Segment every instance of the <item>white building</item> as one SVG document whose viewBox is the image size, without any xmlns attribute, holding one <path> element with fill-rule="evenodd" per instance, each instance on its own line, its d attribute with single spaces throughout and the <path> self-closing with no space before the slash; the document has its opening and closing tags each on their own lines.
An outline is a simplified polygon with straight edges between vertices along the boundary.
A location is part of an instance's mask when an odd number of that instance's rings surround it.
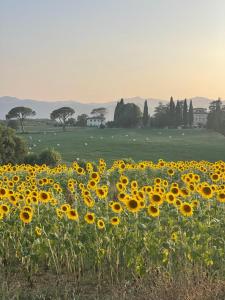
<svg viewBox="0 0 225 300">
<path fill-rule="evenodd" d="M 91 117 L 87 119 L 87 126 L 90 127 L 100 127 L 100 125 L 104 125 L 105 127 L 105 118 L 103 117 L 97 116 L 95 117 Z"/>
<path fill-rule="evenodd" d="M 193 113 L 193 125 L 199 127 L 203 127 L 205 126 L 207 122 L 207 118 L 208 114 L 207 109 L 203 108 L 194 108 Z"/>
</svg>

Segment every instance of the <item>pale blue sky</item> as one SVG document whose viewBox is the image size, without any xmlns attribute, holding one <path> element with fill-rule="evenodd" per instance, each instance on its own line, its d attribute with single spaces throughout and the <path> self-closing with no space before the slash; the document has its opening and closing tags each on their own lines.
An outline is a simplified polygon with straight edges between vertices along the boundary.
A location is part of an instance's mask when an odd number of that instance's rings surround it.
<svg viewBox="0 0 225 300">
<path fill-rule="evenodd" d="M 109 101 L 122 97 L 142 96 L 168 99 L 172 94 L 175 98 L 202 96 L 214 98 L 225 96 L 225 0 L 85 0 L 81 1 L 71 0 L 0 0 L 0 96 L 9 95 L 23 98 L 46 99 L 75 99 L 83 101 Z"/>
</svg>

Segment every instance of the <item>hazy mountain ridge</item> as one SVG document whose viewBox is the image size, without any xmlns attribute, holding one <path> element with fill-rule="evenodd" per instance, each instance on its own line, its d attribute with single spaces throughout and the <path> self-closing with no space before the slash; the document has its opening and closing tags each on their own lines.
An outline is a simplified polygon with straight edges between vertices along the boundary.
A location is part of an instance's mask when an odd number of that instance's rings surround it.
<svg viewBox="0 0 225 300">
<path fill-rule="evenodd" d="M 36 111 L 36 118 L 49 118 L 51 111 L 57 108 L 64 106 L 68 106 L 72 107 L 75 111 L 75 117 L 83 113 L 85 113 L 89 115 L 93 108 L 102 107 L 106 107 L 108 112 L 106 116 L 107 120 L 113 120 L 114 111 L 116 104 L 119 99 L 116 101 L 107 102 L 103 103 L 84 103 L 74 100 L 47 101 L 27 99 L 21 99 L 14 97 L 4 96 L 0 98 L 0 119 L 4 119 L 9 110 L 17 106 L 26 106 L 31 108 Z M 130 102 L 136 103 L 143 110 L 144 101 L 148 99 L 148 105 L 150 114 L 152 115 L 156 106 L 161 102 L 165 105 L 170 100 L 148 98 L 134 97 L 132 98 L 124 98 L 125 103 Z M 213 99 L 210 99 L 202 97 L 194 97 L 192 99 L 194 107 L 199 107 L 208 108 L 209 104 Z"/>
</svg>

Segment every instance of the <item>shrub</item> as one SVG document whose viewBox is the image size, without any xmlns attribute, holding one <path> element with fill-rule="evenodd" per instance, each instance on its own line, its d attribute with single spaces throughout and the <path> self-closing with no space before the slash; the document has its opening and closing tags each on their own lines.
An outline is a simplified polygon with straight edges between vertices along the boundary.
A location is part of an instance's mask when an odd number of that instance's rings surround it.
<svg viewBox="0 0 225 300">
<path fill-rule="evenodd" d="M 29 154 L 25 157 L 24 162 L 24 163 L 32 165 L 34 165 L 39 163 L 39 156 L 37 154 L 33 153 L 32 153 L 30 154 Z"/>
<path fill-rule="evenodd" d="M 45 164 L 51 166 L 55 166 L 61 163 L 62 160 L 61 155 L 61 154 L 53 149 L 47 149 L 43 151 L 42 151 L 39 156 L 39 164 Z"/>
<path fill-rule="evenodd" d="M 19 129 L 19 125 L 17 120 L 12 120 L 14 119 L 10 120 L 7 122 L 7 126 L 15 130 L 18 130 Z"/>
<path fill-rule="evenodd" d="M 5 164 L 10 163 L 14 164 L 23 162 L 25 157 L 27 154 L 27 146 L 24 140 L 17 136 L 16 135 L 14 130 L 13 129 L 0 126 L 0 164 Z"/>
</svg>

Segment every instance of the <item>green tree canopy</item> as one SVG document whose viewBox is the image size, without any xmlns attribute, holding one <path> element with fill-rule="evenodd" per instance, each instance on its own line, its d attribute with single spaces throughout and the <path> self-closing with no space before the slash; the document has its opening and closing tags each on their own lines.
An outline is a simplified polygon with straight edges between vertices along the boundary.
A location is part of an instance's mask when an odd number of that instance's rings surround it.
<svg viewBox="0 0 225 300">
<path fill-rule="evenodd" d="M 0 126 L 0 142 L 1 140 L 0 147 L 0 164 L 5 164 L 10 163 L 14 164 L 23 162 L 24 159 L 27 153 L 27 147 L 25 141 L 16 135 L 14 130 L 13 129 Z"/>
<path fill-rule="evenodd" d="M 24 121 L 27 117 L 32 116 L 33 116 L 37 113 L 30 108 L 26 107 L 15 107 L 11 109 L 6 116 L 6 119 L 17 119 L 19 120 L 22 132 L 24 133 Z"/>
<path fill-rule="evenodd" d="M 60 122 L 63 128 L 63 131 L 65 131 L 66 127 L 67 120 L 73 115 L 75 114 L 75 110 L 69 107 L 62 107 L 60 108 L 55 110 L 54 109 L 50 115 L 50 117 L 52 120 L 56 120 Z"/>
<path fill-rule="evenodd" d="M 99 107 L 101 108 L 96 108 L 91 111 L 91 114 L 95 116 L 104 118 L 107 112 L 107 109 L 103 107 Z"/>
</svg>

